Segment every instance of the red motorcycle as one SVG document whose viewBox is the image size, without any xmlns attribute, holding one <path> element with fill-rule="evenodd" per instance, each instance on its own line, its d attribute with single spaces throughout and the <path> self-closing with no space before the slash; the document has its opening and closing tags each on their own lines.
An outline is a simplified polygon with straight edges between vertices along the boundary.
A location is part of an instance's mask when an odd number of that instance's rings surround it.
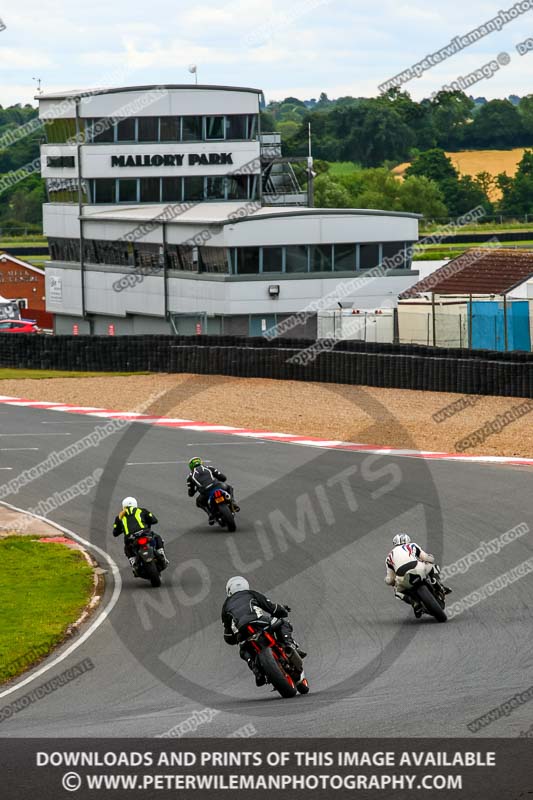
<svg viewBox="0 0 533 800">
<path fill-rule="evenodd" d="M 254 659 L 256 664 L 264 674 L 266 679 L 282 697 L 287 698 L 294 697 L 297 693 L 306 694 L 310 691 L 309 683 L 304 673 L 302 660 L 296 651 L 292 648 L 290 655 L 286 652 L 285 647 L 276 639 L 276 633 L 282 624 L 282 620 L 274 617 L 270 621 L 258 620 L 246 625 L 248 635 L 245 642 L 245 648 Z"/>
</svg>

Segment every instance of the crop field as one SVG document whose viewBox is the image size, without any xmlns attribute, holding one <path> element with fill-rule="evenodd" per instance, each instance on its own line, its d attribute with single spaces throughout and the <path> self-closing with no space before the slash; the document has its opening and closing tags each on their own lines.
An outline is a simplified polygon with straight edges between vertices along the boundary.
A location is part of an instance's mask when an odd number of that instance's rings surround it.
<svg viewBox="0 0 533 800">
<path fill-rule="evenodd" d="M 526 148 L 516 148 L 509 150 L 469 150 L 457 152 L 445 152 L 461 175 L 475 176 L 481 172 L 487 172 L 494 176 L 504 172 L 511 177 L 515 174 L 518 164 L 521 160 Z M 403 179 L 406 169 L 410 166 L 410 162 L 405 162 L 393 168 L 392 173 Z M 501 193 L 495 186 L 489 193 L 490 199 L 494 201 L 500 199 Z"/>
</svg>

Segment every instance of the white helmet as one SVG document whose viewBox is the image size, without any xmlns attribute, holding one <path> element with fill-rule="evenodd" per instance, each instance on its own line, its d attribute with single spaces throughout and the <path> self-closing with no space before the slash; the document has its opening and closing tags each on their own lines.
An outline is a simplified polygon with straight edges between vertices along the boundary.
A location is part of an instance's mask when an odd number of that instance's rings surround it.
<svg viewBox="0 0 533 800">
<path fill-rule="evenodd" d="M 244 577 L 240 576 L 234 576 L 227 581 L 226 588 L 226 593 L 228 597 L 229 597 L 238 592 L 242 591 L 249 590 L 249 583 Z"/>
<path fill-rule="evenodd" d="M 405 533 L 398 533 L 393 538 L 393 546 L 397 546 L 410 543 L 411 539 L 409 535 Z"/>
<path fill-rule="evenodd" d="M 133 507 L 131 506 L 136 507 L 138 506 L 136 498 L 132 497 L 133 496 L 128 496 L 122 500 L 122 508 Z"/>
</svg>

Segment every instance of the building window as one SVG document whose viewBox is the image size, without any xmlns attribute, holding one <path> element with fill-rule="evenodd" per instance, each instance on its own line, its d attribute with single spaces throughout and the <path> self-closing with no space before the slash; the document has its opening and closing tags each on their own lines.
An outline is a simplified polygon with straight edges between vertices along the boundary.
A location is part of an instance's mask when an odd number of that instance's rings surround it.
<svg viewBox="0 0 533 800">
<path fill-rule="evenodd" d="M 214 140 L 223 140 L 225 137 L 225 116 L 207 116 L 205 119 L 205 138 L 207 141 Z"/>
<path fill-rule="evenodd" d="M 51 259 L 55 261 L 79 262 L 79 240 L 66 238 L 55 238 L 51 237 L 48 239 Z"/>
<path fill-rule="evenodd" d="M 238 274 L 255 274 L 259 273 L 259 248 L 255 247 L 238 248 L 237 259 L 237 268 Z"/>
<path fill-rule="evenodd" d="M 230 115 L 225 118 L 226 134 L 224 138 L 234 140 L 246 140 L 248 137 L 247 133 L 248 125 L 248 115 Z"/>
<path fill-rule="evenodd" d="M 310 271 L 315 272 L 330 272 L 332 269 L 332 245 L 314 245 L 310 247 Z"/>
<path fill-rule="evenodd" d="M 180 117 L 160 117 L 160 142 L 175 142 L 180 140 Z"/>
<path fill-rule="evenodd" d="M 55 157 L 47 156 L 47 167 L 52 168 L 75 168 L 75 156 L 59 156 Z"/>
<path fill-rule="evenodd" d="M 308 271 L 308 249 L 307 245 L 291 245 L 286 247 L 286 273 L 300 273 Z"/>
<path fill-rule="evenodd" d="M 160 178 L 140 178 L 140 202 L 152 203 L 160 203 Z"/>
<path fill-rule="evenodd" d="M 119 142 L 132 142 L 136 141 L 136 118 L 124 118 L 117 122 L 116 129 L 116 140 Z"/>
<path fill-rule="evenodd" d="M 206 200 L 225 200 L 225 177 L 213 176 L 215 177 L 207 177 L 206 182 Z"/>
<path fill-rule="evenodd" d="M 116 203 L 116 183 L 114 178 L 112 179 L 95 179 L 92 181 L 93 191 L 93 203 Z"/>
<path fill-rule="evenodd" d="M 45 130 L 47 143 L 52 144 L 64 144 L 70 141 L 75 142 L 76 138 L 76 122 L 75 118 L 66 118 L 64 119 L 58 118 L 45 121 Z M 84 120 L 80 120 L 80 133 L 85 131 Z"/>
<path fill-rule="evenodd" d="M 257 174 L 249 175 L 249 184 L 248 195 L 249 199 L 253 199 L 253 200 L 257 199 L 258 195 L 259 176 Z"/>
<path fill-rule="evenodd" d="M 134 203 L 138 202 L 137 193 L 137 179 L 118 179 L 118 202 L 121 203 L 125 202 Z"/>
<path fill-rule="evenodd" d="M 135 243 L 134 247 L 135 257 L 135 266 L 145 268 L 157 272 L 161 269 L 163 269 L 162 249 L 160 245 L 148 243 Z"/>
<path fill-rule="evenodd" d="M 73 203 L 78 202 L 78 180 L 69 178 L 50 178 L 46 180 L 48 202 Z M 87 181 L 82 181 L 82 202 L 86 203 L 89 202 L 89 191 Z"/>
<path fill-rule="evenodd" d="M 385 269 L 402 269 L 406 268 L 405 250 L 405 246 L 403 242 L 397 242 L 393 243 L 383 243 L 383 261 L 385 262 L 383 265 Z"/>
<path fill-rule="evenodd" d="M 162 178 L 162 202 L 181 202 L 182 198 L 182 178 Z"/>
<path fill-rule="evenodd" d="M 184 178 L 184 200 L 189 201 L 200 201 L 204 199 L 204 178 L 200 176 L 189 176 Z"/>
<path fill-rule="evenodd" d="M 167 256 L 169 269 L 172 269 L 180 271 L 197 271 L 197 265 L 193 260 L 192 254 L 193 248 L 179 245 L 167 245 Z"/>
<path fill-rule="evenodd" d="M 334 244 L 334 271 L 355 271 L 356 269 L 357 246 L 354 244 Z"/>
<path fill-rule="evenodd" d="M 198 247 L 199 263 L 199 272 L 220 273 L 228 273 L 228 265 L 226 255 L 226 249 L 219 247 Z"/>
<path fill-rule="evenodd" d="M 138 128 L 138 142 L 155 142 L 159 141 L 159 117 L 139 117 L 137 122 Z"/>
<path fill-rule="evenodd" d="M 239 200 L 248 198 L 248 176 L 244 175 L 232 175 L 227 177 L 227 200 Z"/>
<path fill-rule="evenodd" d="M 283 247 L 262 247 L 262 272 L 267 273 L 279 273 L 283 272 Z"/>
<path fill-rule="evenodd" d="M 106 143 L 114 141 L 114 127 L 111 120 L 107 119 L 101 119 L 99 120 L 93 120 L 93 124 L 90 131 L 90 140 L 95 143 Z"/>
<path fill-rule="evenodd" d="M 256 139 L 257 135 L 258 119 L 258 115 L 248 115 L 248 124 L 247 137 L 250 141 Z"/>
<path fill-rule="evenodd" d="M 360 244 L 360 269 L 369 269 L 378 266 L 380 262 L 379 252 L 380 248 L 379 244 Z"/>
<path fill-rule="evenodd" d="M 182 118 L 182 137 L 183 141 L 202 141 L 202 117 L 198 116 L 186 116 Z"/>
</svg>

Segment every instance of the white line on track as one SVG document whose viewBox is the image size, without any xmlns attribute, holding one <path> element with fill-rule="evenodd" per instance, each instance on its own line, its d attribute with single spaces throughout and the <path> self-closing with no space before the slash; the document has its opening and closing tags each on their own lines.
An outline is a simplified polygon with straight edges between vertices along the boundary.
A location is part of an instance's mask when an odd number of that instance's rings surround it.
<svg viewBox="0 0 533 800">
<path fill-rule="evenodd" d="M 76 540 L 84 546 L 100 555 L 108 564 L 113 575 L 114 585 L 111 598 L 106 606 L 83 634 L 61 654 L 27 677 L 0 693 L 0 699 L 14 692 L 28 684 L 62 662 L 84 643 L 100 626 L 107 618 L 119 599 L 122 583 L 118 566 L 111 556 L 105 551 L 72 531 L 49 519 L 17 507 L 0 500 L 1 505 L 13 510 L 29 515 L 54 527 Z"/>
<path fill-rule="evenodd" d="M 12 451 L 10 452 L 17 451 L 37 451 L 40 449 L 36 447 L 23 447 L 21 448 L 0 448 L 0 451 Z"/>
<path fill-rule="evenodd" d="M 41 421 L 41 424 L 50 425 L 76 425 L 85 423 L 90 425 L 95 426 L 96 423 L 92 420 L 87 420 L 84 418 L 76 420 L 65 420 L 57 421 L 59 420 L 49 421 Z"/>
<path fill-rule="evenodd" d="M 11 470 L 14 468 L 6 467 L 0 467 L 0 470 Z"/>
<path fill-rule="evenodd" d="M 71 436 L 72 434 L 67 432 L 59 433 L 53 434 L 55 433 L 47 433 L 31 432 L 26 433 L 0 433 L 0 437 L 6 437 L 29 436 L 33 436 L 31 437 L 40 436 L 55 436 L 53 437 L 62 436 Z"/>
<path fill-rule="evenodd" d="M 187 447 L 200 447 L 223 446 L 247 446 L 259 444 L 266 444 L 265 440 L 257 440 L 252 442 L 213 442 L 209 443 L 203 442 L 199 442 L 187 443 Z"/>
<path fill-rule="evenodd" d="M 169 461 L 147 462 L 127 462 L 125 466 L 163 465 L 186 464 L 190 463 L 187 460 L 182 460 L 180 461 Z M 207 463 L 212 463 L 208 460 L 203 460 Z"/>
</svg>

